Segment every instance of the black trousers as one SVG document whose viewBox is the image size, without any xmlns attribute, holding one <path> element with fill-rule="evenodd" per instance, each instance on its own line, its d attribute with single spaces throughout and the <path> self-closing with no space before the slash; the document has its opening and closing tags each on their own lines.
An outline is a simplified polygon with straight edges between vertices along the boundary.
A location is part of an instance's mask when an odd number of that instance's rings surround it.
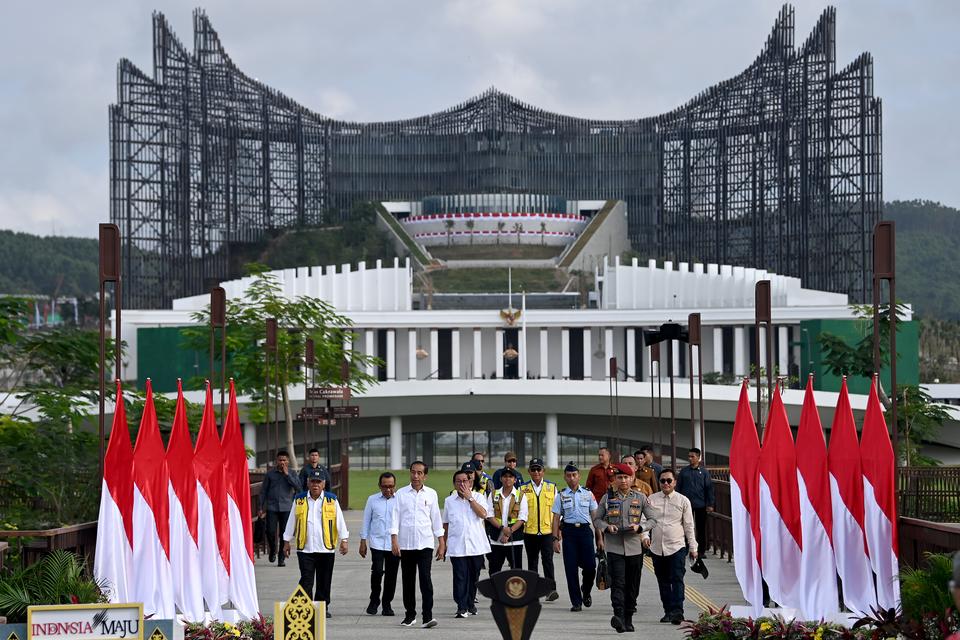
<svg viewBox="0 0 960 640">
<path fill-rule="evenodd" d="M 687 553 L 686 548 L 682 548 L 673 554 L 664 556 L 653 555 L 652 560 L 655 573 L 658 582 L 661 599 L 665 614 L 678 614 L 683 615 L 683 606 L 685 595 L 684 577 L 685 573 L 685 560 Z"/>
<path fill-rule="evenodd" d="M 562 545 L 562 554 L 568 591 L 572 605 L 581 606 L 583 602 L 583 597 L 590 594 L 596 575 L 596 560 L 593 530 L 587 525 L 576 527 L 572 525 L 564 525 L 562 529 L 563 536 Z M 582 585 L 579 579 L 578 572 L 582 569 Z"/>
<path fill-rule="evenodd" d="M 406 617 L 411 618 L 416 617 L 416 596 L 415 592 L 418 575 L 422 606 L 422 617 L 425 622 L 433 619 L 433 588 L 431 574 L 431 568 L 434 554 L 434 550 L 430 548 L 416 550 L 402 550 L 400 560 L 401 575 L 403 594 L 402 594 Z"/>
<path fill-rule="evenodd" d="M 553 555 L 554 556 L 552 534 L 546 535 L 525 534 L 523 538 L 525 550 L 526 548 L 528 569 L 539 573 L 538 569 L 539 559 L 543 562 L 543 576 L 554 581 L 555 577 Z"/>
<path fill-rule="evenodd" d="M 297 555 L 301 576 L 299 583 L 307 594 L 315 593 L 314 601 L 323 601 L 330 605 L 331 582 L 336 553 L 312 553 L 298 552 Z M 314 583 L 316 588 L 314 593 Z"/>
<path fill-rule="evenodd" d="M 382 603 L 383 610 L 390 610 L 396 589 L 397 577 L 400 564 L 400 558 L 396 556 L 390 551 L 371 549 L 372 557 L 370 607 L 376 607 Z M 383 589 L 381 598 L 381 580 Z"/>
<path fill-rule="evenodd" d="M 707 548 L 707 539 L 706 532 L 707 512 L 705 507 L 703 508 L 693 508 L 693 516 L 695 528 L 695 534 L 697 543 L 699 549 L 705 552 Z"/>
<path fill-rule="evenodd" d="M 456 603 L 458 612 L 476 611 L 474 600 L 476 592 L 477 579 L 480 573 L 484 555 L 451 557 L 453 571 L 453 596 Z"/>
<path fill-rule="evenodd" d="M 268 548 L 268 553 L 273 556 L 283 551 L 278 551 L 278 539 L 286 525 L 290 512 L 288 511 L 268 511 L 266 513 L 266 536 Z M 308 594 L 311 592 L 307 590 Z"/>
<path fill-rule="evenodd" d="M 643 554 L 624 555 L 607 552 L 607 561 L 612 583 L 611 592 L 611 598 L 614 614 L 619 617 L 630 616 L 636 612 L 637 599 L 643 563 Z"/>
<path fill-rule="evenodd" d="M 491 544 L 491 551 L 488 556 L 489 562 L 489 574 L 491 575 L 502 570 L 505 561 L 511 569 L 518 568 L 522 569 L 522 565 L 523 545 L 499 545 Z"/>
</svg>

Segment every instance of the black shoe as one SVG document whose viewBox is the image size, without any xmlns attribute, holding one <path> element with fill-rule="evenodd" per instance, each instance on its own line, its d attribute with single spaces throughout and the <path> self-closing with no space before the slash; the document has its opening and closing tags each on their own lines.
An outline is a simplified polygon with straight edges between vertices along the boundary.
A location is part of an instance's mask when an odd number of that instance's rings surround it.
<svg viewBox="0 0 960 640">
<path fill-rule="evenodd" d="M 395 615 L 394 611 L 390 608 L 383 608 L 382 611 L 381 615 L 384 616 L 393 616 Z"/>
<path fill-rule="evenodd" d="M 277 558 L 276 555 L 277 554 L 271 553 L 269 556 L 269 562 L 271 563 L 275 562 Z"/>
<path fill-rule="evenodd" d="M 572 612 L 578 612 L 582 611 L 582 606 L 580 605 L 575 605 L 570 608 L 571 613 Z"/>
<path fill-rule="evenodd" d="M 670 614 L 666 614 L 658 621 L 661 623 L 670 623 L 671 621 L 672 615 Z"/>
<path fill-rule="evenodd" d="M 682 612 L 679 612 L 672 614 L 670 621 L 672 625 L 680 625 L 683 621 L 684 617 Z"/>
<path fill-rule="evenodd" d="M 584 606 L 588 608 L 592 606 L 592 597 L 590 593 L 589 592 L 584 594 L 583 595 L 583 606 Z"/>
<path fill-rule="evenodd" d="M 437 620 L 433 618 L 429 619 L 431 620 L 424 621 L 421 627 L 425 629 L 429 628 L 433 628 L 437 626 L 438 624 Z"/>
<path fill-rule="evenodd" d="M 468 609 L 468 615 L 473 616 L 479 615 L 478 614 L 478 610 L 475 608 L 470 608 L 472 609 Z"/>
<path fill-rule="evenodd" d="M 416 618 L 414 617 L 406 616 L 400 624 L 402 625 L 400 626 L 412 627 L 415 622 Z"/>
<path fill-rule="evenodd" d="M 282 559 L 281 558 L 278 562 L 277 566 L 280 567 L 285 567 L 285 561 Z"/>
<path fill-rule="evenodd" d="M 332 618 L 332 614 L 328 611 L 326 611 L 326 616 L 324 616 L 328 619 Z"/>
<path fill-rule="evenodd" d="M 611 627 L 615 629 L 619 633 L 623 633 L 625 630 L 623 620 L 619 617 L 615 615 L 611 617 L 610 622 Z"/>
<path fill-rule="evenodd" d="M 455 615 L 455 618 L 462 619 L 466 618 L 468 617 L 468 613 L 464 611 L 460 610 L 458 610 Z"/>
<path fill-rule="evenodd" d="M 560 597 L 559 596 L 558 592 L 554 590 L 549 593 L 546 597 L 546 602 L 551 602 L 556 600 Z"/>
<path fill-rule="evenodd" d="M 377 605 L 370 604 L 366 609 L 366 614 L 369 615 L 376 615 L 378 609 Z"/>
<path fill-rule="evenodd" d="M 632 622 L 632 615 L 624 616 L 624 630 L 627 632 L 636 632 Z"/>
</svg>

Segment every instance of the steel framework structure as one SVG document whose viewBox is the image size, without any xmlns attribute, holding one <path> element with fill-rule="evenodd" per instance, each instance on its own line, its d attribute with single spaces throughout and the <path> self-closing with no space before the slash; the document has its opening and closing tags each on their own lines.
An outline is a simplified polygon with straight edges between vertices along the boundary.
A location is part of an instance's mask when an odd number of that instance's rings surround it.
<svg viewBox="0 0 960 640">
<path fill-rule="evenodd" d="M 346 122 L 321 116 L 241 72 L 229 58 L 205 13 L 194 12 L 194 52 L 187 51 L 159 12 L 154 14 L 153 77 L 124 58 L 118 68 L 118 102 L 110 107 L 111 169 L 111 220 L 120 227 L 124 243 L 125 305 L 136 308 L 166 307 L 173 298 L 200 293 L 230 274 L 230 246 L 261 239 L 268 231 L 320 223 L 331 211 L 343 215 L 357 200 L 416 200 L 433 195 L 469 193 L 541 193 L 572 199 L 621 199 L 627 202 L 630 239 L 635 248 L 650 257 L 744 265 L 800 277 L 808 287 L 847 293 L 856 301 L 866 301 L 871 290 L 871 230 L 882 214 L 881 101 L 873 96 L 871 55 L 864 53 L 839 72 L 835 66 L 835 9 L 825 10 L 806 42 L 794 47 L 794 8 L 784 5 L 760 54 L 744 72 L 707 90 L 668 114 L 630 120 L 592 120 L 546 112 L 493 89 L 447 110 L 413 119 L 373 123 Z"/>
</svg>

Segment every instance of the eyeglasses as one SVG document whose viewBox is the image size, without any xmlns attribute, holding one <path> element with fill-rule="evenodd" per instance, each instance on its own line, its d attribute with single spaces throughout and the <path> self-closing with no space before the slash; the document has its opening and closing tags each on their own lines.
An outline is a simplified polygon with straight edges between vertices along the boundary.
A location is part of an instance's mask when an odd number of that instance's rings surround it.
<svg viewBox="0 0 960 640">
<path fill-rule="evenodd" d="M 528 470 L 531 472 L 543 472 L 543 468 L 541 467 L 533 467 Z"/>
<path fill-rule="evenodd" d="M 675 480 L 671 478 L 664 478 L 660 480 L 661 485 L 662 484 L 672 484 Z"/>
<path fill-rule="evenodd" d="M 515 458 L 511 458 L 506 460 L 507 463 L 516 463 L 519 461 Z"/>
</svg>

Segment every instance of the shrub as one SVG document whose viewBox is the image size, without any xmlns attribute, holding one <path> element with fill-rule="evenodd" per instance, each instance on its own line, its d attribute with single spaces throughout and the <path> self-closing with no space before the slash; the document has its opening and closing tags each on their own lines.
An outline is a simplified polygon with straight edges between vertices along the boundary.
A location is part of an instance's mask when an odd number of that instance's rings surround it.
<svg viewBox="0 0 960 640">
<path fill-rule="evenodd" d="M 26 622 L 27 606 L 36 605 L 79 604 L 106 602 L 106 597 L 98 583 L 87 575 L 84 559 L 76 554 L 61 550 L 57 550 L 43 557 L 39 562 L 4 577 L 0 577 L 0 616 L 6 616 L 9 623 Z"/>
</svg>

